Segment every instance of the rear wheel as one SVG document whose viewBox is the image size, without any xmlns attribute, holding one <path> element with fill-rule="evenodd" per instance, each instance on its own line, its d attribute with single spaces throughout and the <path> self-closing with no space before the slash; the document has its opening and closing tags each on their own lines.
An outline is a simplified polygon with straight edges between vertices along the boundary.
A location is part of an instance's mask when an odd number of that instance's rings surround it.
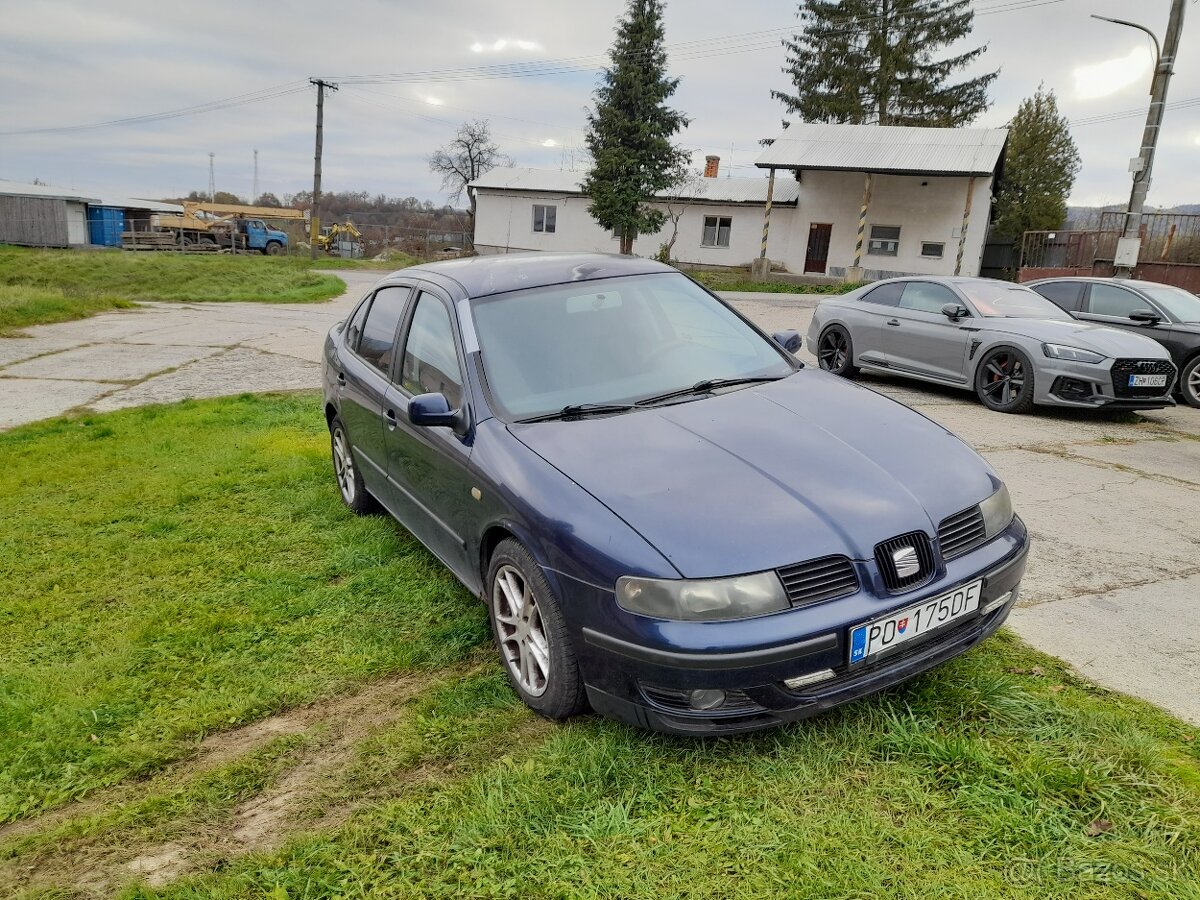
<svg viewBox="0 0 1200 900">
<path fill-rule="evenodd" d="M 510 683 L 524 702 L 538 714 L 551 719 L 564 719 L 586 710 L 587 702 L 575 654 L 561 609 L 540 567 L 524 547 L 514 539 L 506 539 L 497 546 L 490 561 L 487 580 L 490 616 L 494 638 Z"/>
<path fill-rule="evenodd" d="M 1200 356 L 1196 356 L 1185 364 L 1179 376 L 1179 390 L 1185 402 L 1193 408 L 1200 408 Z"/>
<path fill-rule="evenodd" d="M 1034 377 L 1032 366 L 1024 353 L 1012 347 L 1000 347 L 990 351 L 984 356 L 976 370 L 975 383 L 976 394 L 988 409 L 1006 413 L 1026 413 L 1033 407 Z"/>
<path fill-rule="evenodd" d="M 859 369 L 853 365 L 853 344 L 849 334 L 841 325 L 831 325 L 822 332 L 818 341 L 817 354 L 820 368 L 840 376 L 852 377 L 858 373 Z"/>
<path fill-rule="evenodd" d="M 364 515 L 373 511 L 375 507 L 374 500 L 366 489 L 359 470 L 355 463 L 352 448 L 343 423 L 336 415 L 330 423 L 331 447 L 335 477 L 343 503 L 357 515 Z"/>
</svg>

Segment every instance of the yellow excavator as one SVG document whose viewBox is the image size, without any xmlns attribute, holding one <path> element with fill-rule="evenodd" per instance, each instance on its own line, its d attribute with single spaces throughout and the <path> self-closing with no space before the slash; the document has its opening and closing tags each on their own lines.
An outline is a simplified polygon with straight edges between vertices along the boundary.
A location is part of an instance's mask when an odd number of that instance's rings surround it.
<svg viewBox="0 0 1200 900">
<path fill-rule="evenodd" d="M 324 252 L 334 252 L 339 241 L 350 240 L 357 242 L 361 241 L 363 235 L 352 222 L 348 220 L 343 223 L 336 223 L 323 233 L 313 237 L 313 243 Z"/>
</svg>

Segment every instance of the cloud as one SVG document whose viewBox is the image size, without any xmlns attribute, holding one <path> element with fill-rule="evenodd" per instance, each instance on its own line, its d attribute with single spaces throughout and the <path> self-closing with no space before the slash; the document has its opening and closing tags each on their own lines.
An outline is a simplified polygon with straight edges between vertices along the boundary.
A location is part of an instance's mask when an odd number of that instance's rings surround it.
<svg viewBox="0 0 1200 900">
<path fill-rule="evenodd" d="M 1075 96 L 1081 99 L 1094 99 L 1109 96 L 1143 79 L 1149 89 L 1149 78 L 1144 77 L 1151 71 L 1154 62 L 1152 53 L 1147 46 L 1137 46 L 1124 56 L 1074 68 Z"/>
<path fill-rule="evenodd" d="M 541 44 L 535 41 L 524 39 L 500 38 L 490 42 L 476 41 L 470 45 L 470 51 L 477 54 L 490 53 L 502 53 L 506 51 L 516 50 L 530 52 L 543 49 Z"/>
</svg>

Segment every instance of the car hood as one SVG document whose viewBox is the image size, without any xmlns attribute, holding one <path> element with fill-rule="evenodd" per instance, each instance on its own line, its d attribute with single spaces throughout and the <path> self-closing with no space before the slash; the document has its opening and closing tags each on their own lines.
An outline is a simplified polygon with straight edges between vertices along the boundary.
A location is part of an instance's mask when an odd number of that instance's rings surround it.
<svg viewBox="0 0 1200 900">
<path fill-rule="evenodd" d="M 811 367 L 780 381 L 684 403 L 602 418 L 509 425 L 513 435 L 607 506 L 665 556 L 684 577 L 710 577 L 760 571 L 835 553 L 868 560 L 879 541 L 919 529 L 934 535 L 937 522 L 988 497 L 1000 483 L 985 461 L 949 431 L 886 397 Z"/>
<path fill-rule="evenodd" d="M 1168 352 L 1157 342 L 1150 338 L 1107 326 L 1074 320 L 1011 318 L 985 318 L 983 327 L 990 331 L 1023 336 L 1037 341 L 1055 343 L 1090 350 L 1111 358 L 1130 357 L 1160 359 L 1170 358 Z"/>
</svg>

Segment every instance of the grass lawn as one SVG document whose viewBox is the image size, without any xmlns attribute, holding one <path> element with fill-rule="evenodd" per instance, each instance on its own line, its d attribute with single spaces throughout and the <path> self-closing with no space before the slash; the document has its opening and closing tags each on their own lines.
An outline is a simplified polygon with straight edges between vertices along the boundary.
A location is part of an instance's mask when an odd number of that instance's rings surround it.
<svg viewBox="0 0 1200 900">
<path fill-rule="evenodd" d="M 590 716 L 557 726 L 531 716 L 509 691 L 489 648 L 484 610 L 402 529 L 385 517 L 355 519 L 338 502 L 316 395 L 236 397 L 41 423 L 0 435 L 0 764 L 0 860 L 0 896 L 56 896 L 79 892 L 179 898 L 377 896 L 404 897 L 1200 897 L 1200 757 L 1196 731 L 1143 703 L 1103 691 L 1003 633 L 972 653 L 900 688 L 801 724 L 754 736 L 701 741 L 658 737 Z"/>
<path fill-rule="evenodd" d="M 393 271 L 417 264 L 420 260 L 407 254 L 392 252 L 385 260 L 369 258 L 347 259 L 326 256 L 310 262 L 312 269 L 340 270 L 344 269 L 357 270 Z"/>
<path fill-rule="evenodd" d="M 44 250 L 0 246 L 0 336 L 26 326 L 81 318 L 99 311 L 129 306 L 141 301 L 229 302 L 234 301 L 282 302 L 314 302 L 326 300 L 344 293 L 345 285 L 338 277 L 314 271 L 308 259 L 243 255 L 101 251 L 93 252 Z"/>
<path fill-rule="evenodd" d="M 802 285 L 771 281 L 767 282 L 751 280 L 745 272 L 690 271 L 689 275 L 712 290 L 720 291 L 764 292 L 790 294 L 843 294 L 860 287 L 862 283 L 849 283 Z"/>
</svg>

